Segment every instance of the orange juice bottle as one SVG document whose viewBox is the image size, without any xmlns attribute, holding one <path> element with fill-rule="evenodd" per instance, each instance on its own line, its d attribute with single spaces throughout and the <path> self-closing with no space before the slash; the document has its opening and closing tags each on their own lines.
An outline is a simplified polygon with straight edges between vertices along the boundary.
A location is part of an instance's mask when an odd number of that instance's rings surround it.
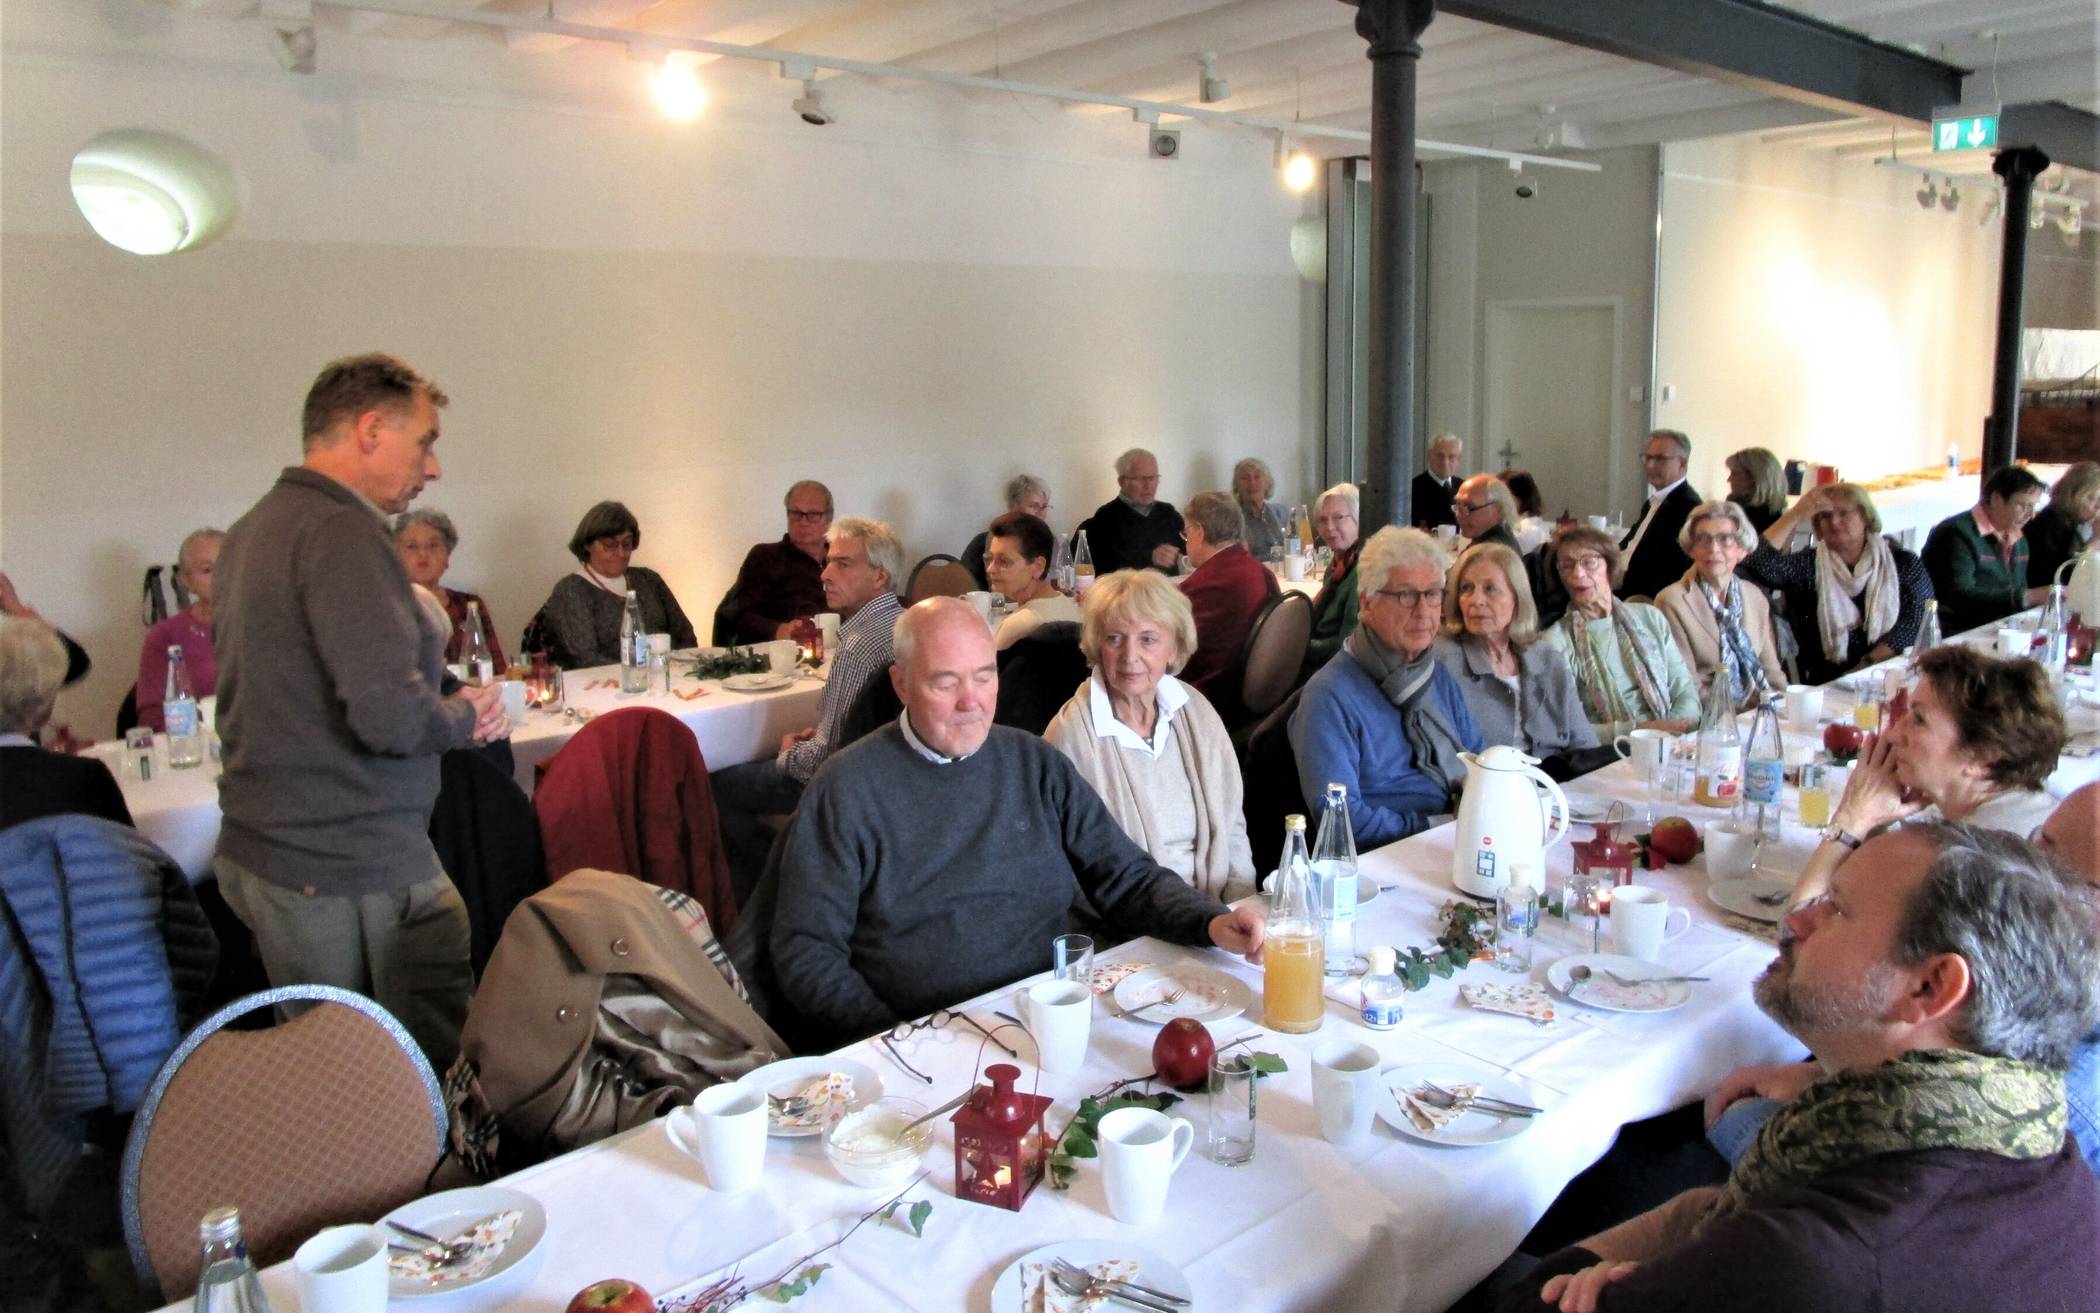
<svg viewBox="0 0 2100 1313">
<path fill-rule="evenodd" d="M 1286 841 L 1276 877 L 1266 935 L 1262 1024 L 1271 1029 L 1291 1033 L 1308 1033 L 1320 1029 L 1324 1012 L 1324 927 L 1312 900 L 1304 815 L 1294 813 L 1285 820 Z"/>
</svg>

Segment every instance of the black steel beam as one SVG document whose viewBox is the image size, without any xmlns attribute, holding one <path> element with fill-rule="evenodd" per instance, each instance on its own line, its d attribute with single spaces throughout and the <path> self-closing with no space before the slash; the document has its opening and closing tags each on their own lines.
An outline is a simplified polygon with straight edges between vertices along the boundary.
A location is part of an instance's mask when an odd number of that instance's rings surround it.
<svg viewBox="0 0 2100 1313">
<path fill-rule="evenodd" d="M 1986 481 L 1994 471 L 2012 463 L 2016 455 L 2021 373 L 2021 349 L 2030 207 L 2036 177 L 2052 163 L 2047 155 L 2030 147 L 1999 150 L 1992 167 L 2004 182 L 2003 240 L 1992 388 L 1992 412 L 1986 422 L 1980 480 Z"/>
<path fill-rule="evenodd" d="M 1930 120 L 1934 109 L 1959 103 L 1965 69 L 1876 41 L 1851 30 L 1756 0 L 1440 0 L 1443 12 L 1757 90 L 1765 94 L 1843 112 L 1917 121 Z"/>
<path fill-rule="evenodd" d="M 2004 106 L 1999 117 L 1998 144 L 2000 149 L 2032 148 L 2039 151 L 2058 164 L 2100 173 L 2100 116 L 2057 102 L 2037 102 Z"/>
</svg>

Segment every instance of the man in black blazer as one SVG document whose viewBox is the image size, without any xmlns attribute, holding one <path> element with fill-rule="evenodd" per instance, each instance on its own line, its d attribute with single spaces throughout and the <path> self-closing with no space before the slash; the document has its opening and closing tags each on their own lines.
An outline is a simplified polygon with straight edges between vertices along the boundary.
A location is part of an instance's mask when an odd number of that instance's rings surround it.
<svg viewBox="0 0 2100 1313">
<path fill-rule="evenodd" d="M 1449 432 L 1436 434 L 1430 441 L 1426 453 L 1427 469 L 1413 478 L 1411 496 L 1411 521 L 1415 527 L 1432 530 L 1439 525 L 1456 525 L 1452 504 L 1459 480 L 1458 473 L 1463 454 L 1463 440 Z"/>
<path fill-rule="evenodd" d="M 1642 458 L 1648 493 L 1641 517 L 1621 545 L 1627 562 L 1623 582 L 1617 593 L 1622 597 L 1642 596 L 1650 599 L 1683 575 L 1692 563 L 1678 543 L 1678 534 L 1690 512 L 1702 502 L 1700 496 L 1685 479 L 1691 440 L 1680 431 L 1663 429 L 1652 432 Z"/>
</svg>

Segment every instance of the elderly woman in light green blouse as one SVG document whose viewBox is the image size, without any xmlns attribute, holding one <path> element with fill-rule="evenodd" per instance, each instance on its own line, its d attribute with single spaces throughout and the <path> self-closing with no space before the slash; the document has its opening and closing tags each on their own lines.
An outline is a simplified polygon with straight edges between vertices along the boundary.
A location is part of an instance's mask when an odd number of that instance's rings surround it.
<svg viewBox="0 0 2100 1313">
<path fill-rule="evenodd" d="M 1611 591 L 1623 576 L 1621 550 L 1609 535 L 1582 524 L 1560 528 L 1551 543 L 1557 568 L 1569 596 L 1569 609 L 1542 639 L 1560 653 L 1575 677 L 1585 714 L 1602 743 L 1634 727 L 1648 727 L 1679 734 L 1695 726 L 1700 714 L 1699 686 L 1685 662 L 1665 616 L 1652 605 L 1619 601 Z"/>
</svg>

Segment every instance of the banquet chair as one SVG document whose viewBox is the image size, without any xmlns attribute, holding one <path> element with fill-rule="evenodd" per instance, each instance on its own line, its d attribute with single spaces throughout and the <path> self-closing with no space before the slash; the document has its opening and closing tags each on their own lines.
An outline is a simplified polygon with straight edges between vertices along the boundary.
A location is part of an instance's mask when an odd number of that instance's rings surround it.
<svg viewBox="0 0 2100 1313">
<path fill-rule="evenodd" d="M 1283 842 L 1283 823 L 1286 816 L 1307 811 L 1300 784 L 1295 754 L 1287 729 L 1302 696 L 1302 688 L 1293 692 L 1256 725 L 1249 738 L 1243 769 L 1244 780 L 1243 811 L 1257 874 L 1273 870 L 1280 858 Z"/>
<path fill-rule="evenodd" d="M 830 751 L 835 754 L 867 735 L 897 720 L 904 708 L 891 677 L 894 662 L 871 676 L 842 718 Z"/>
<path fill-rule="evenodd" d="M 536 816 L 532 804 L 512 776 L 480 750 L 462 748 L 447 751 L 440 756 L 440 788 L 427 830 L 442 867 L 460 893 L 468 912 L 471 930 L 470 962 L 478 980 L 512 909 L 548 883 Z"/>
<path fill-rule="evenodd" d="M 944 553 L 935 553 L 922 559 L 912 568 L 904 593 L 904 601 L 909 605 L 934 597 L 959 597 L 977 588 L 976 580 L 958 558 Z"/>
<path fill-rule="evenodd" d="M 1257 722 L 1287 696 L 1297 679 L 1309 642 L 1313 608 L 1309 598 L 1303 593 L 1284 591 L 1268 601 L 1256 618 L 1245 642 L 1241 664 L 1243 672 L 1239 699 L 1249 725 Z"/>
<path fill-rule="evenodd" d="M 367 997 L 332 986 L 300 985 L 267 990 L 222 1007 L 190 1032 L 153 1077 L 126 1143 L 121 1180 L 125 1238 L 139 1282 L 154 1301 L 188 1299 L 199 1277 L 198 1219 L 209 1209 L 228 1204 L 239 1207 L 250 1254 L 259 1267 L 280 1261 L 322 1226 L 366 1222 L 421 1194 L 445 1144 L 446 1112 L 437 1080 L 424 1055 L 397 1019 Z M 292 1019 L 259 1031 L 233 1030 L 228 1024 L 249 1013 L 302 1002 L 312 1005 Z"/>
<path fill-rule="evenodd" d="M 1000 684 L 994 722 L 1040 735 L 1089 674 L 1089 666 L 1079 644 L 1080 624 L 1070 621 L 1046 622 L 998 654 Z"/>
</svg>

